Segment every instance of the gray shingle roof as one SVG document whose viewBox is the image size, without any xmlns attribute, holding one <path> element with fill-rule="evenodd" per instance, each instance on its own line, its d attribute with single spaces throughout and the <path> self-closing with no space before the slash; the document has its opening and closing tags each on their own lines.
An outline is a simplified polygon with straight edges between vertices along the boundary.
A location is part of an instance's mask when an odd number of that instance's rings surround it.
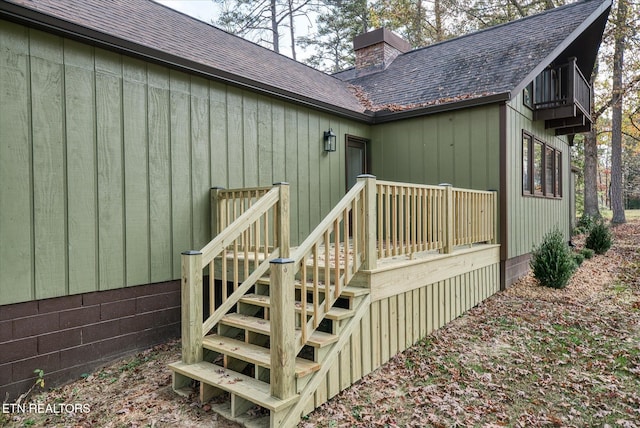
<svg viewBox="0 0 640 428">
<path fill-rule="evenodd" d="M 610 6 L 610 0 L 587 0 L 551 10 L 543 13 L 399 55 L 386 70 L 355 79 L 353 70 L 331 76 L 149 0 L 0 0 L 0 13 L 7 13 L 87 38 L 122 49 L 188 68 L 203 73 L 330 110 L 365 119 L 366 108 L 383 109 L 392 106 L 413 107 L 511 92 L 536 70 L 541 70 L 567 41 L 573 39 Z M 350 88 L 350 83 L 362 88 L 358 98 Z"/>
<path fill-rule="evenodd" d="M 76 25 L 113 37 L 187 60 L 216 74 L 227 76 L 232 80 L 234 76 L 257 83 L 264 89 L 293 94 L 297 98 L 309 98 L 313 102 L 323 103 L 354 112 L 361 113 L 364 109 L 345 83 L 340 80 L 248 41 L 225 32 L 213 26 L 149 0 L 3 0 Z"/>
<path fill-rule="evenodd" d="M 511 92 L 523 82 L 535 69 L 547 66 L 562 47 L 584 30 L 581 26 L 586 21 L 594 19 L 605 11 L 610 4 L 609 0 L 590 0 L 571 4 L 525 18 L 405 53 L 399 56 L 382 72 L 354 78 L 354 69 L 335 75 L 362 88 L 375 109 L 404 106 L 418 106 L 436 102 L 442 102 Z"/>
</svg>

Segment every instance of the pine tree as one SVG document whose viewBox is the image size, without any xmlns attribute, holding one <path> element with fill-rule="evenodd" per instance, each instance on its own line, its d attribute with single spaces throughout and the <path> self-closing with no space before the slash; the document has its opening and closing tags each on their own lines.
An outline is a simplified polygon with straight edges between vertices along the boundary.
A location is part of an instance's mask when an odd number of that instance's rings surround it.
<svg viewBox="0 0 640 428">
<path fill-rule="evenodd" d="M 341 1 L 329 1 L 320 9 L 316 24 L 317 29 L 315 33 L 299 39 L 300 45 L 305 48 L 313 48 L 314 54 L 304 62 L 319 69 L 331 72 L 339 71 L 353 65 L 355 61 L 352 45 L 354 37 L 370 30 L 370 13 L 366 0 L 349 0 Z"/>
<path fill-rule="evenodd" d="M 223 8 L 221 15 L 214 23 L 227 31 L 240 36 L 249 39 L 269 47 L 276 52 L 280 52 L 280 32 L 283 27 L 288 27 L 291 41 L 291 55 L 295 60 L 296 52 L 294 18 L 305 15 L 310 12 L 312 7 L 315 3 L 311 0 L 261 0 L 257 2 L 249 0 L 214 0 L 214 2 L 221 4 Z"/>
</svg>

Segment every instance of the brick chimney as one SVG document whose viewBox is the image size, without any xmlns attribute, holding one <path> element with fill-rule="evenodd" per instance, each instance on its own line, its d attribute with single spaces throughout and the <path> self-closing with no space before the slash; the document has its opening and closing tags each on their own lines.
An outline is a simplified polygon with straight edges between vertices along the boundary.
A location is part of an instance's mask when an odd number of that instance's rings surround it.
<svg viewBox="0 0 640 428">
<path fill-rule="evenodd" d="M 385 28 L 380 28 L 369 32 L 356 36 L 353 41 L 356 60 L 356 72 L 357 76 L 362 76 L 384 70 L 400 54 L 410 50 L 410 44 L 399 36 Z"/>
</svg>

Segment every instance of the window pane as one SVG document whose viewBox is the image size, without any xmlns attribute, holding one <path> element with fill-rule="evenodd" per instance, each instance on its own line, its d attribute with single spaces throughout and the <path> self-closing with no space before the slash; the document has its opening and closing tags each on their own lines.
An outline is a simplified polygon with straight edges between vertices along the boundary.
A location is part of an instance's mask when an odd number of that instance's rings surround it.
<svg viewBox="0 0 640 428">
<path fill-rule="evenodd" d="M 543 190 L 543 171 L 544 173 L 543 164 L 543 147 L 542 142 L 536 141 L 534 145 L 533 171 L 534 183 L 534 187 L 535 193 L 542 194 Z"/>
<path fill-rule="evenodd" d="M 522 146 L 523 156 L 522 160 L 523 178 L 523 193 L 532 193 L 531 184 L 531 164 L 530 160 L 531 140 L 531 136 L 523 133 L 523 142 Z"/>
<path fill-rule="evenodd" d="M 556 175 L 555 186 L 556 184 L 555 195 L 561 198 L 562 194 L 562 155 L 560 151 L 556 151 Z"/>
<path fill-rule="evenodd" d="M 545 171 L 545 194 L 548 196 L 553 196 L 554 194 L 555 182 L 554 178 L 555 168 L 555 159 L 554 150 L 550 148 L 546 148 L 545 161 L 546 166 Z"/>
</svg>

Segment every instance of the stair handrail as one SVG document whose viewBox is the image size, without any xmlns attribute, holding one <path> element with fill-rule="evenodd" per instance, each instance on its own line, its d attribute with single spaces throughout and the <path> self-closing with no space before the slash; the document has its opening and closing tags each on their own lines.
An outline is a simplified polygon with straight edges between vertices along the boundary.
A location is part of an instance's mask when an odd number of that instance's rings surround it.
<svg viewBox="0 0 640 428">
<path fill-rule="evenodd" d="M 301 303 L 301 334 L 297 337 L 296 354 L 304 345 L 310 336 L 324 318 L 340 295 L 341 289 L 347 285 L 364 263 L 370 268 L 375 267 L 375 212 L 370 213 L 371 201 L 375 210 L 375 177 L 370 175 L 359 176 L 357 182 L 290 256 L 295 262 L 293 270 L 301 278 L 301 295 L 306 297 L 308 273 L 311 277 L 312 307 L 312 315 L 307 322 L 307 301 L 303 296 Z M 322 255 L 319 250 L 324 247 L 324 266 L 320 266 L 319 259 Z M 319 297 L 321 291 L 326 298 L 321 303 Z M 341 259 L 340 252 L 342 248 L 346 255 Z M 331 275 L 331 260 L 333 256 L 333 275 Z M 339 261 L 344 259 L 344 267 L 340 266 Z M 333 249 L 330 238 L 333 233 Z M 310 257 L 311 267 L 306 263 Z M 351 247 L 353 256 L 348 255 Z M 322 277 L 324 285 L 319 284 Z M 351 246 L 348 240 L 351 236 Z"/>
<path fill-rule="evenodd" d="M 242 283 L 237 286 L 230 295 L 225 297 L 221 305 L 216 309 L 213 295 L 215 268 L 214 260 L 219 256 L 225 261 L 227 249 L 232 244 L 237 249 L 239 239 L 260 239 L 259 236 L 266 237 L 267 231 L 262 235 L 254 232 L 262 225 L 266 231 L 269 227 L 268 218 L 270 210 L 275 207 L 273 222 L 273 228 L 278 229 L 278 223 L 289 222 L 288 213 L 288 195 L 289 189 L 287 183 L 278 183 L 216 236 L 199 251 L 185 251 L 182 255 L 182 361 L 189 364 L 203 360 L 202 342 L 204 337 L 257 281 L 266 273 L 272 260 L 281 255 L 283 248 L 288 249 L 289 242 L 281 242 L 279 231 L 274 229 L 275 242 L 273 248 L 265 241 L 262 246 L 258 243 L 253 247 L 263 249 L 261 254 L 255 253 L 254 268 L 250 275 L 247 268 Z M 203 323 L 203 270 L 209 267 L 210 273 L 210 315 Z M 223 289 L 226 294 L 226 268 L 223 263 Z M 263 256 L 264 260 L 260 261 L 258 255 Z M 250 261 L 245 259 L 245 266 Z M 236 261 L 234 268 L 238 269 Z"/>
<path fill-rule="evenodd" d="M 214 237 L 253 205 L 253 204 L 272 189 L 274 186 L 263 186 L 259 187 L 239 188 L 227 189 L 223 187 L 213 187 L 210 192 L 211 212 L 211 223 L 212 237 Z"/>
<path fill-rule="evenodd" d="M 203 267 L 206 267 L 227 245 L 238 237 L 247 229 L 247 226 L 252 224 L 262 215 L 272 207 L 279 201 L 279 187 L 274 187 L 257 201 L 251 208 L 246 211 L 224 229 L 214 238 L 201 249 Z"/>
</svg>

